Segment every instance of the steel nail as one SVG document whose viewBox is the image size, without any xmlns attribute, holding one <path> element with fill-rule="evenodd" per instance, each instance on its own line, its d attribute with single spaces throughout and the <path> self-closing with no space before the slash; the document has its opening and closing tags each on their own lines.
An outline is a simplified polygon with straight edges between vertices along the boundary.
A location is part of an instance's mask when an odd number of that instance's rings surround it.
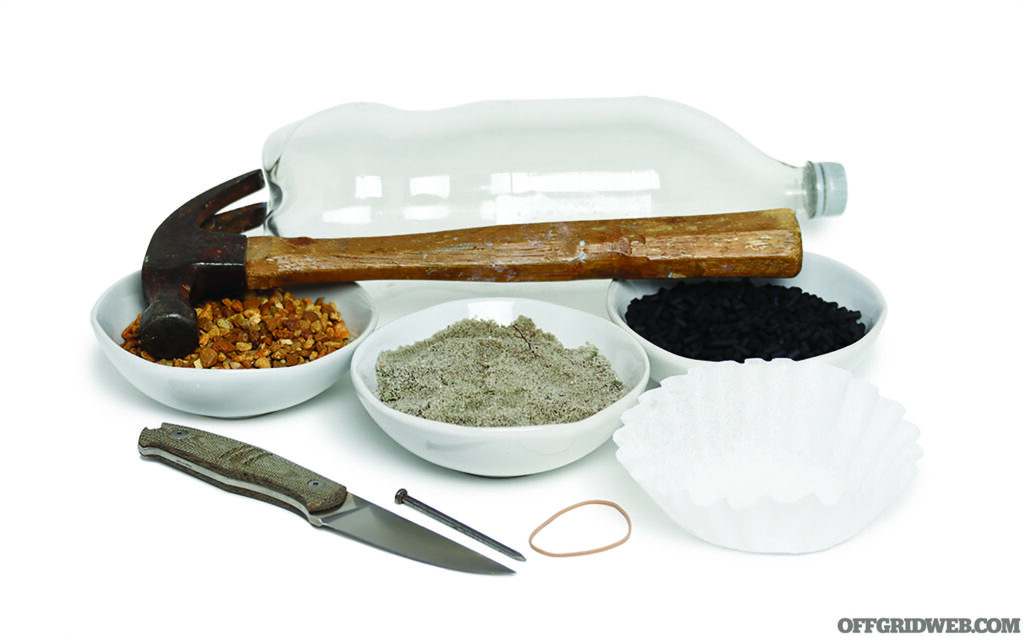
<svg viewBox="0 0 1024 636">
<path fill-rule="evenodd" d="M 525 561 L 525 557 L 520 553 L 471 528 L 409 495 L 407 490 L 403 488 L 396 491 L 395 500 L 397 504 L 405 504 L 419 511 L 451 528 L 460 532 L 516 560 Z"/>
</svg>

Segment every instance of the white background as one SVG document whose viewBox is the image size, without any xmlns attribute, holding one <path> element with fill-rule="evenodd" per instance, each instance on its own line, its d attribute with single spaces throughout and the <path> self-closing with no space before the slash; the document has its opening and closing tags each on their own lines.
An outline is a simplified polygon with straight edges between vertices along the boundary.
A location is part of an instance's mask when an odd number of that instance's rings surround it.
<svg viewBox="0 0 1024 636">
<path fill-rule="evenodd" d="M 500 3 L 227 3 L 178 1 L 149 9 L 150 3 L 2 3 L 0 11 L 0 163 L 3 185 L 5 419 L 2 628 L 3 633 L 436 633 L 833 634 L 841 616 L 1022 616 L 1022 452 L 1020 297 L 1022 130 L 1020 3 L 803 2 L 570 4 L 519 0 Z M 396 446 L 358 409 L 347 376 L 324 395 L 295 409 L 248 420 L 218 421 L 173 411 L 137 393 L 101 357 L 87 322 L 92 303 L 110 283 L 139 267 L 151 233 L 168 212 L 206 188 L 258 166 L 265 135 L 280 126 L 337 103 L 364 100 L 411 108 L 443 107 L 481 99 L 641 95 L 677 99 L 718 117 L 773 157 L 798 165 L 809 159 L 844 163 L 851 193 L 845 215 L 805 226 L 805 249 L 838 258 L 871 278 L 887 296 L 890 314 L 871 363 L 860 372 L 920 425 L 925 454 L 915 484 L 885 515 L 848 543 L 822 553 L 796 557 L 762 556 L 723 550 L 690 537 L 661 513 L 616 464 L 612 442 L 569 468 L 525 478 L 486 481 L 426 464 Z M 137 456 L 137 433 L 164 421 L 194 425 L 264 447 L 345 483 L 355 492 L 388 508 L 399 486 L 527 553 L 516 577 L 478 577 L 422 566 L 313 529 L 281 509 L 229 494 Z M 626 545 L 596 556 L 555 560 L 529 551 L 528 532 L 560 507 L 589 497 L 616 500 L 633 516 L 634 533 Z M 595 513 L 578 542 L 616 538 L 621 522 Z M 384 321 L 430 302 L 429 294 L 404 302 L 380 293 Z M 602 294 L 573 292 L 563 302 L 602 314 Z M 405 508 L 396 511 L 437 530 L 441 527 Z"/>
</svg>

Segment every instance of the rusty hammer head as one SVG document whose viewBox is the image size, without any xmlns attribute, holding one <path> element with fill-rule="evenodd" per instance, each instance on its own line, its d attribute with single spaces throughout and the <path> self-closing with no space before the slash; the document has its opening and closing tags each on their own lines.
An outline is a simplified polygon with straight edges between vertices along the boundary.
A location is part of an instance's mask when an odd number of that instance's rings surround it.
<svg viewBox="0 0 1024 636">
<path fill-rule="evenodd" d="M 261 223 L 265 215 L 266 205 L 259 203 L 215 216 L 219 210 L 261 189 L 264 184 L 262 171 L 256 170 L 215 187 L 189 201 L 169 216 L 156 230 L 150 242 L 141 271 L 144 300 L 147 305 L 141 316 L 139 329 L 142 348 L 158 359 L 183 358 L 198 347 L 198 326 L 194 304 L 206 298 L 217 297 L 239 297 L 246 288 L 245 263 L 246 237 L 238 233 Z"/>
</svg>

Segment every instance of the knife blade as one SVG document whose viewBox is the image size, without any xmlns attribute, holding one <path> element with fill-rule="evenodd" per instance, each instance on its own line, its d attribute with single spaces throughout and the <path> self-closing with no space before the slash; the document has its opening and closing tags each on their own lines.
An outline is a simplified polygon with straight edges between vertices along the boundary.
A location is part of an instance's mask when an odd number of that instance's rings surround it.
<svg viewBox="0 0 1024 636">
<path fill-rule="evenodd" d="M 159 429 L 142 429 L 137 446 L 141 455 L 167 464 L 228 491 L 277 505 L 298 513 L 314 526 L 331 530 L 368 545 L 417 561 L 458 571 L 482 574 L 514 574 L 512 570 L 462 545 L 361 498 L 348 491 L 344 486 L 265 450 L 222 436 L 185 426 L 163 423 Z"/>
</svg>

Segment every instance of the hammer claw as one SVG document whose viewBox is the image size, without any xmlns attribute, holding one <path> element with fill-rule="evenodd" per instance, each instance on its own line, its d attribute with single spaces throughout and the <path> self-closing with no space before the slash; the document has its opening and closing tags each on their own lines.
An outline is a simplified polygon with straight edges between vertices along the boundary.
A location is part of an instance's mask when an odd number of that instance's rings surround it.
<svg viewBox="0 0 1024 636">
<path fill-rule="evenodd" d="M 267 212 L 266 202 L 262 202 L 215 214 L 200 225 L 205 230 L 217 232 L 236 233 L 242 233 L 259 226 L 264 222 Z"/>
</svg>

